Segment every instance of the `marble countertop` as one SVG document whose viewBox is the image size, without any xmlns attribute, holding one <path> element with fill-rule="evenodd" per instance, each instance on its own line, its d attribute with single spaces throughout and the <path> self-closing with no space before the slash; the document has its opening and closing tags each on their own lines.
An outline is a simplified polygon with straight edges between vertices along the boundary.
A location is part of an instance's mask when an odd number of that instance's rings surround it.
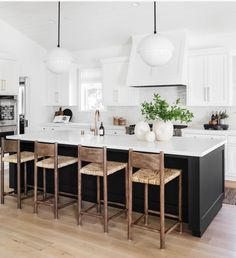
<svg viewBox="0 0 236 258">
<path fill-rule="evenodd" d="M 172 139 L 168 141 L 161 141 L 149 142 L 137 140 L 134 135 L 121 135 L 113 136 L 109 135 L 101 136 L 96 136 L 89 134 L 82 135 L 78 132 L 65 130 L 58 131 L 45 131 L 31 132 L 21 135 L 6 136 L 9 139 L 19 139 L 25 141 L 56 142 L 60 144 L 72 145 L 76 145 L 80 144 L 84 146 L 97 147 L 101 147 L 106 146 L 107 148 L 114 149 L 127 150 L 130 148 L 137 151 L 149 152 L 158 153 L 163 150 L 165 154 L 201 157 L 207 154 L 226 143 L 226 141 L 221 139 L 197 139 L 193 137 L 172 137 Z"/>
</svg>

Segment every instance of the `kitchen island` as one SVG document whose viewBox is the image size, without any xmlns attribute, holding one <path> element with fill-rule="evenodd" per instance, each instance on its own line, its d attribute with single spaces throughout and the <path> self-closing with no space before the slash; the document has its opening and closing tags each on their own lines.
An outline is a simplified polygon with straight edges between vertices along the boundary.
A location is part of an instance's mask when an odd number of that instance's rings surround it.
<svg viewBox="0 0 236 258">
<path fill-rule="evenodd" d="M 78 132 L 65 130 L 67 131 L 41 132 L 34 132 L 22 135 L 9 136 L 8 139 L 20 139 L 22 142 L 22 149 L 25 150 L 33 151 L 33 142 L 35 141 L 52 143 L 56 141 L 59 145 L 59 154 L 66 155 L 77 156 L 77 145 L 80 144 L 84 146 L 95 147 L 101 147 L 106 146 L 108 149 L 108 160 L 121 161 L 128 161 L 128 149 L 132 148 L 133 150 L 154 153 L 158 153 L 163 150 L 165 154 L 165 167 L 182 169 L 183 177 L 183 220 L 187 223 L 193 235 L 199 237 L 203 234 L 207 227 L 221 208 L 224 195 L 224 147 L 225 141 L 218 139 L 202 139 L 179 137 L 173 137 L 170 141 L 162 142 L 150 142 L 139 141 L 133 136 L 128 135 L 122 136 L 104 136 L 82 135 Z M 124 170 L 111 176 L 108 181 L 108 197 L 110 201 L 119 202 L 124 202 Z M 59 183 L 60 191 L 70 193 L 75 195 L 77 191 L 76 180 L 76 172 L 77 166 L 75 165 L 70 168 L 63 168 L 60 172 L 60 179 Z M 166 212 L 176 214 L 178 210 L 178 182 L 174 180 L 166 186 Z M 83 182 L 83 200 L 96 202 L 96 178 L 84 175 Z M 137 211 L 143 211 L 143 194 L 144 190 L 142 184 L 134 184 L 133 209 Z M 159 188 L 151 185 L 149 191 L 149 208 L 155 210 L 159 210 Z M 10 186 L 16 189 L 15 171 L 17 167 L 10 165 Z M 53 182 L 52 173 L 47 173 L 47 192 L 53 191 Z M 28 172 L 28 182 L 33 185 L 33 173 Z M 31 163 L 28 169 L 33 169 L 33 162 Z M 39 184 L 42 184 L 42 178 L 39 178 Z"/>
</svg>

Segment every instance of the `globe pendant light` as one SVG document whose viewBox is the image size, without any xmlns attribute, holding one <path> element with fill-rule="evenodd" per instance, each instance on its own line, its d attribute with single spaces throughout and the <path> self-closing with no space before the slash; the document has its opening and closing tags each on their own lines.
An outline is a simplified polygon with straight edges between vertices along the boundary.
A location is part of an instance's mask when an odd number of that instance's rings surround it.
<svg viewBox="0 0 236 258">
<path fill-rule="evenodd" d="M 68 71 L 72 62 L 72 57 L 69 51 L 65 49 L 60 47 L 60 2 L 58 2 L 58 43 L 57 47 L 53 49 L 47 54 L 46 59 L 46 64 L 49 70 L 55 73 L 62 73 Z"/>
<path fill-rule="evenodd" d="M 138 48 L 138 52 L 140 55 L 143 61 L 148 65 L 153 67 L 165 65 L 171 58 L 174 50 L 174 47 L 172 43 L 167 39 L 158 35 L 157 36 L 156 23 L 156 2 L 154 2 L 154 34 L 149 35 L 143 38 L 140 43 Z"/>
</svg>

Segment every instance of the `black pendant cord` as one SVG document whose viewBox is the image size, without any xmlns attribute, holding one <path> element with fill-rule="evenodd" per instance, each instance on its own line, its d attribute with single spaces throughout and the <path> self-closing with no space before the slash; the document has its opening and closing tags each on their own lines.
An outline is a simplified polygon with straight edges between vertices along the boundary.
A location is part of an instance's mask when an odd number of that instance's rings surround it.
<svg viewBox="0 0 236 258">
<path fill-rule="evenodd" d="M 58 3 L 58 42 L 57 46 L 59 49 L 60 45 L 60 0 Z"/>
<path fill-rule="evenodd" d="M 156 25 L 156 1 L 154 1 L 154 34 L 158 33 L 157 32 Z"/>
</svg>

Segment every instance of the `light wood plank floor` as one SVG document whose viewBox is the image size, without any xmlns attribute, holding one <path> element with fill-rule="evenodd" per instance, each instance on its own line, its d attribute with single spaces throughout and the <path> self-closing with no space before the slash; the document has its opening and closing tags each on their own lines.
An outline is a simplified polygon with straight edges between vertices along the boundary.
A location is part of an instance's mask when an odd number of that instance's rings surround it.
<svg viewBox="0 0 236 258">
<path fill-rule="evenodd" d="M 24 200 L 22 210 L 16 210 L 16 199 L 7 196 L 5 205 L 0 205 L 0 258 L 22 257 L 27 258 L 69 257 L 90 258 L 94 257 L 103 258 L 128 258 L 133 257 L 137 258 L 158 257 L 186 257 L 190 258 L 236 257 L 236 206 L 224 205 L 222 209 L 219 213 L 202 238 L 196 238 L 191 236 L 185 227 L 184 233 L 180 235 L 177 231 L 172 233 L 167 236 L 165 250 L 159 250 L 159 235 L 155 233 L 135 229 L 133 236 L 133 241 L 126 241 L 126 231 L 127 227 L 124 215 L 109 222 L 109 234 L 104 234 L 101 222 L 95 218 L 84 217 L 82 227 L 76 226 L 75 213 L 75 206 L 68 207 L 60 211 L 59 216 L 59 220 L 55 221 L 50 207 L 40 206 L 38 215 L 32 214 L 32 199 Z"/>
<path fill-rule="evenodd" d="M 232 188 L 236 188 L 236 181 L 232 181 L 226 180 L 225 183 L 225 187 Z"/>
</svg>

